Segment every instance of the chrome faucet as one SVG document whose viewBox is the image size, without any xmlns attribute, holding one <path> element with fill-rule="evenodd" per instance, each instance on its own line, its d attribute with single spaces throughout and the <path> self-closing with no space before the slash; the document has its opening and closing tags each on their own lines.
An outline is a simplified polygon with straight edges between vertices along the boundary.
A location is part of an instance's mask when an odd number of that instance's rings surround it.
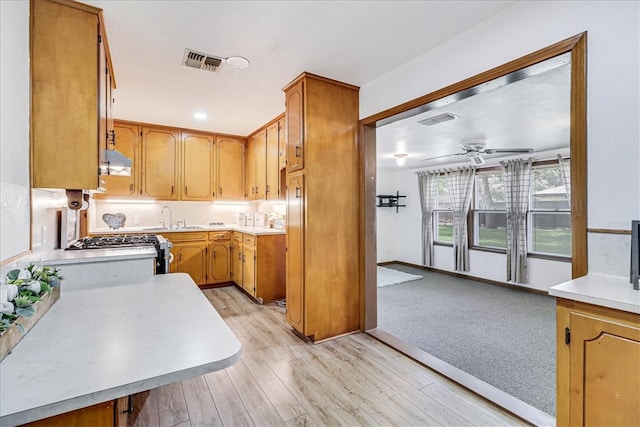
<svg viewBox="0 0 640 427">
<path fill-rule="evenodd" d="M 172 212 L 170 208 L 171 207 L 165 206 L 162 207 L 161 212 L 161 216 L 164 212 L 165 208 L 168 209 L 169 213 L 169 224 L 168 229 L 171 230 L 172 228 Z"/>
</svg>

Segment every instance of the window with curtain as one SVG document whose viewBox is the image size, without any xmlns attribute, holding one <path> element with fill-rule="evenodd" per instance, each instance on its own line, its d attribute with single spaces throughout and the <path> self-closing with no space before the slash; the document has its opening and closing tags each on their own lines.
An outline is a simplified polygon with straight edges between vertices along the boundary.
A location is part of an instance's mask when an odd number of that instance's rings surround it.
<svg viewBox="0 0 640 427">
<path fill-rule="evenodd" d="M 571 219 L 570 202 L 565 183 L 562 167 L 556 163 L 551 165 L 540 166 L 532 168 L 530 199 L 528 220 L 529 248 L 530 253 L 550 255 L 571 256 Z"/>
<path fill-rule="evenodd" d="M 571 257 L 571 229 L 570 190 L 566 188 L 567 178 L 570 172 L 568 159 L 562 159 L 561 162 L 542 162 L 532 165 L 529 210 L 527 220 L 527 230 L 528 252 L 532 254 L 565 257 Z M 498 170 L 481 170 L 476 173 L 472 216 L 473 226 L 473 247 L 502 250 L 506 249 L 506 212 L 502 176 L 502 172 Z"/>
<path fill-rule="evenodd" d="M 438 175 L 438 190 L 436 196 L 436 202 L 434 211 L 435 235 L 434 241 L 438 243 L 453 244 L 453 212 L 448 188 L 446 184 L 444 175 Z"/>
</svg>

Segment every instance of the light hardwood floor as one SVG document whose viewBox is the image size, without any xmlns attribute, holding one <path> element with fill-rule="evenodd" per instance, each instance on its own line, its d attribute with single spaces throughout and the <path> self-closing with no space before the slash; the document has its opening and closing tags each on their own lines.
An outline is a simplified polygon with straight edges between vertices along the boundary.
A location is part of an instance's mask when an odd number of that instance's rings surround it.
<svg viewBox="0 0 640 427">
<path fill-rule="evenodd" d="M 293 334 L 284 317 L 284 309 L 275 305 L 259 306 L 233 287 L 203 290 L 205 294 L 243 344 L 241 360 L 230 368 L 162 387 L 134 396 L 134 410 L 129 423 L 136 426 L 300 426 L 304 425 L 341 426 L 415 426 L 441 425 L 450 426 L 473 425 L 484 426 L 525 425 L 523 422 L 490 403 L 365 334 L 354 334 L 318 344 L 305 342 Z"/>
</svg>

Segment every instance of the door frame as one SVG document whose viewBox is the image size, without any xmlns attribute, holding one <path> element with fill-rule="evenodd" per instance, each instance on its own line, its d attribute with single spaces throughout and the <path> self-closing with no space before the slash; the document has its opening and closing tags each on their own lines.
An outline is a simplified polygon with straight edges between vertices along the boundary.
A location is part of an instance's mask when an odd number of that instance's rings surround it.
<svg viewBox="0 0 640 427">
<path fill-rule="evenodd" d="M 586 43 L 587 33 L 583 32 L 559 42 L 459 82 L 365 118 L 359 121 L 360 229 L 360 271 L 361 331 L 367 331 L 377 328 L 377 292 L 376 279 L 377 256 L 376 233 L 376 143 L 376 126 L 380 121 L 492 80 L 567 52 L 571 52 L 570 127 L 570 147 L 571 169 L 570 185 L 572 190 L 571 209 L 572 278 L 584 276 L 588 271 L 587 232 L 587 145 L 586 94 L 587 90 L 586 71 Z"/>
</svg>

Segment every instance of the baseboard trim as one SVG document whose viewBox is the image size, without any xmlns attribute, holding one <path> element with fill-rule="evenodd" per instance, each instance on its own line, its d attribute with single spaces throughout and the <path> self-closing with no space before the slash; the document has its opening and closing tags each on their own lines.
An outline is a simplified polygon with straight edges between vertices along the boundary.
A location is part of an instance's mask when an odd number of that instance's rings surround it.
<svg viewBox="0 0 640 427">
<path fill-rule="evenodd" d="M 454 277 L 471 280 L 518 291 L 526 292 L 541 295 L 548 296 L 548 291 L 530 288 L 484 278 L 452 272 L 447 270 L 443 270 L 401 261 L 389 261 L 376 264 L 382 266 L 394 264 L 398 264 L 427 271 L 444 274 Z"/>
<path fill-rule="evenodd" d="M 402 353 L 419 363 L 441 374 L 480 396 L 485 399 L 497 405 L 521 419 L 536 426 L 556 426 L 556 419 L 550 415 L 481 380 L 430 354 L 419 348 L 405 342 L 385 331 L 376 328 L 365 332 L 373 337 Z"/>
<path fill-rule="evenodd" d="M 233 284 L 233 282 L 223 282 L 224 283 L 198 285 L 200 286 L 198 287 L 203 290 L 206 289 L 218 288 L 232 286 Z"/>
</svg>

